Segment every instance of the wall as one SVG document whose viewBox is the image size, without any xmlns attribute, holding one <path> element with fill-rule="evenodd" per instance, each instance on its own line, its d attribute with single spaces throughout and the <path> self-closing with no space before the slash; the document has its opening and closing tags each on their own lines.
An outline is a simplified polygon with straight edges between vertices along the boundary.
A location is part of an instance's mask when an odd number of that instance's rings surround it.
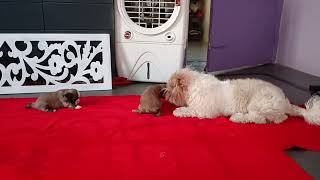
<svg viewBox="0 0 320 180">
<path fill-rule="evenodd" d="M 320 9 L 319 11 L 320 4 L 320 0 L 285 0 L 282 17 L 282 20 L 280 32 L 280 38 L 277 58 L 279 63 L 286 66 L 320 77 Z"/>
</svg>

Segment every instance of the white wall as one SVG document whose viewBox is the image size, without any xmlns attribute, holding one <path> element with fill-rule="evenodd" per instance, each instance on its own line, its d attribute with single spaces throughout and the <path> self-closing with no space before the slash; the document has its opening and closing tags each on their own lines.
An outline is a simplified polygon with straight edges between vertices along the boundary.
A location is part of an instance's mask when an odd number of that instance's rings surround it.
<svg viewBox="0 0 320 180">
<path fill-rule="evenodd" d="M 280 32 L 280 36 L 278 54 L 277 60 L 281 64 L 304 72 L 315 75 L 320 77 L 320 0 L 285 0 L 284 5 L 281 25 Z"/>
</svg>

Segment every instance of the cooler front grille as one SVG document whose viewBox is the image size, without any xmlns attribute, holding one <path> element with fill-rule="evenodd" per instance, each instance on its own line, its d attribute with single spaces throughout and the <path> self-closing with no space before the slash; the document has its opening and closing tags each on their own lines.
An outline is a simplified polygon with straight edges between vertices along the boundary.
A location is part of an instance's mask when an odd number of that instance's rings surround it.
<svg viewBox="0 0 320 180">
<path fill-rule="evenodd" d="M 131 20 L 138 25 L 145 28 L 154 28 L 159 27 L 168 21 L 172 15 L 173 12 L 176 6 L 176 1 L 180 1 L 178 0 L 124 0 L 125 8 L 126 12 Z"/>
</svg>

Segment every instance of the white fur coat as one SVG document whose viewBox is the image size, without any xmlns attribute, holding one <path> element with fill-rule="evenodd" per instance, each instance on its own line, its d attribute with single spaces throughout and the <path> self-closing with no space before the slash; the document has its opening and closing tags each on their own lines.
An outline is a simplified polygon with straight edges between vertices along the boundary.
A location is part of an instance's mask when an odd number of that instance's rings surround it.
<svg viewBox="0 0 320 180">
<path fill-rule="evenodd" d="M 175 104 L 182 107 L 177 108 L 174 112 L 174 115 L 178 117 L 187 117 L 210 118 L 221 116 L 229 116 L 231 121 L 241 123 L 257 123 L 261 124 L 269 122 L 280 123 L 287 119 L 288 115 L 304 117 L 308 123 L 313 124 L 320 125 L 320 111 L 311 111 L 290 104 L 283 91 L 275 85 L 265 81 L 257 79 L 247 79 L 229 80 L 221 81 L 212 75 L 200 73 L 188 69 L 184 69 L 177 72 L 172 76 L 167 84 L 167 90 L 166 99 Z"/>
</svg>

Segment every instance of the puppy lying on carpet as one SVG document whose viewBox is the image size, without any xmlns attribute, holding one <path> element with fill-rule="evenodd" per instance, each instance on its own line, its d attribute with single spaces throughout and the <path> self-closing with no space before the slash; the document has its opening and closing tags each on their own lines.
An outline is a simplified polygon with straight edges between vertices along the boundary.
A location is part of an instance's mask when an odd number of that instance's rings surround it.
<svg viewBox="0 0 320 180">
<path fill-rule="evenodd" d="M 221 81 L 212 75 L 204 74 L 186 69 L 182 69 L 172 75 L 167 84 L 165 95 L 166 100 L 180 107 L 175 110 L 173 114 L 178 117 L 214 118 L 220 116 L 230 116 L 230 121 L 241 123 L 254 123 L 263 124 L 269 122 L 280 123 L 287 119 L 287 115 L 304 117 L 306 122 L 311 124 L 320 125 L 320 106 L 318 111 L 313 109 L 312 111 L 290 104 L 283 91 L 276 86 L 268 82 L 256 79 L 247 79 L 229 80 Z"/>
<path fill-rule="evenodd" d="M 74 89 L 65 89 L 63 90 L 59 90 L 59 91 L 42 94 L 40 95 L 36 101 L 27 105 L 26 108 L 32 109 L 31 108 L 39 110 L 46 112 L 55 112 L 57 109 L 62 108 L 68 108 L 79 109 L 82 107 L 78 105 L 80 101 L 80 92 Z"/>
<path fill-rule="evenodd" d="M 153 114 L 157 116 L 160 116 L 161 112 L 160 112 L 162 104 L 161 101 L 162 96 L 163 98 L 163 92 L 166 86 L 167 85 L 162 84 L 160 85 L 155 85 L 147 87 L 147 88 L 143 93 L 141 96 L 140 101 L 140 103 L 138 109 L 132 110 L 132 112 L 143 114 Z"/>
</svg>

